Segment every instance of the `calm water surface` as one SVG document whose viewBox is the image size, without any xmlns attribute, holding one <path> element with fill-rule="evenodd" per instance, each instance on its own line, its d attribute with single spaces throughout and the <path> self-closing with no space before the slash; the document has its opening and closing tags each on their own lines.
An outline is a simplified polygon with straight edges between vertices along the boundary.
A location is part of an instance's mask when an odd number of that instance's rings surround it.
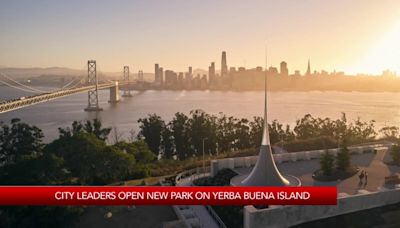
<svg viewBox="0 0 400 228">
<path fill-rule="evenodd" d="M 0 114 L 0 121 L 7 122 L 11 119 L 17 117 L 28 123 L 36 125 L 43 130 L 47 141 L 54 139 L 58 136 L 58 127 L 69 126 L 73 120 L 83 120 L 95 118 L 101 119 L 105 126 L 116 126 L 126 137 L 131 129 L 138 131 L 137 120 L 151 113 L 156 113 L 166 120 L 171 120 L 175 112 L 182 112 L 187 114 L 194 109 L 201 109 L 209 113 L 216 114 L 220 112 L 237 117 L 251 118 L 255 116 L 261 116 L 263 108 L 263 92 L 184 91 L 156 91 L 134 92 L 134 96 L 130 98 L 122 98 L 121 102 L 115 105 L 108 104 L 109 90 L 101 90 L 99 92 L 100 106 L 105 110 L 98 113 L 88 113 L 83 110 L 87 104 L 87 93 L 81 93 L 7 113 Z M 363 120 L 375 120 L 377 129 L 386 125 L 400 125 L 400 93 L 372 93 L 350 92 L 316 92 L 270 92 L 268 96 L 269 102 L 269 119 L 276 119 L 283 123 L 293 125 L 296 120 L 309 113 L 317 117 L 324 117 L 339 118 L 342 112 L 346 113 L 349 120 L 353 120 L 360 116 Z M 0 99 L 6 99 L 15 98 L 29 94 L 21 92 L 5 87 L 0 87 Z"/>
</svg>

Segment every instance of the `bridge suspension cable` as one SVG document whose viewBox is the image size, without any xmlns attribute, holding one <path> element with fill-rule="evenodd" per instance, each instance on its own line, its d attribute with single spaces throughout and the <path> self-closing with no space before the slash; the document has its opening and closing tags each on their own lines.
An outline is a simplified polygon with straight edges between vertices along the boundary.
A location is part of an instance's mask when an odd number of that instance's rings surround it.
<svg viewBox="0 0 400 228">
<path fill-rule="evenodd" d="M 70 89 L 75 88 L 84 81 L 84 78 L 77 78 L 75 79 L 74 79 L 70 82 L 61 88 L 62 89 Z M 71 87 L 70 85 L 74 82 L 75 82 Z"/>
<path fill-rule="evenodd" d="M 73 79 L 68 83 L 66 84 L 62 87 L 60 88 L 63 89 L 68 88 L 71 84 L 75 82 L 77 79 Z"/>
<path fill-rule="evenodd" d="M 0 82 L 12 88 L 23 91 L 31 93 L 36 93 L 38 92 L 34 91 L 26 89 L 16 86 L 13 85 L 5 81 L 0 79 Z"/>
<path fill-rule="evenodd" d="M 9 80 L 21 86 L 26 88 L 27 89 L 32 90 L 33 92 L 48 93 L 53 91 L 47 91 L 34 88 L 21 83 L 11 78 L 4 74 L 0 73 L 0 75 Z"/>
<path fill-rule="evenodd" d="M 0 75 L 12 82 L 16 84 L 22 86 L 20 87 L 16 86 L 13 85 L 9 83 L 7 83 L 3 80 L 0 81 L 13 88 L 21 90 L 28 92 L 37 93 L 37 92 L 42 93 L 50 93 L 58 90 L 60 89 L 46 90 L 42 90 L 31 87 L 21 83 L 2 73 L 0 73 Z M 81 83 L 81 82 L 83 79 L 76 78 L 78 79 L 73 79 L 61 88 L 62 89 L 69 89 L 74 88 Z M 74 86 L 69 87 L 74 81 L 79 80 L 78 82 L 73 85 Z M 25 88 L 21 88 L 21 87 L 24 87 Z"/>
</svg>

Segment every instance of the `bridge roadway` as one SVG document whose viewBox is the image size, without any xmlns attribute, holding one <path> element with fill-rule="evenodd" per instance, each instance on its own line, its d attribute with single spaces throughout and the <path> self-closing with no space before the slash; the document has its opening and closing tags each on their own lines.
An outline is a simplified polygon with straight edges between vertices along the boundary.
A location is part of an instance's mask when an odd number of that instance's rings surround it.
<svg viewBox="0 0 400 228">
<path fill-rule="evenodd" d="M 3 113 L 26 107 L 45 102 L 70 95 L 95 89 L 96 85 L 91 85 L 89 86 L 83 86 L 75 88 L 69 89 L 59 90 L 49 93 L 44 93 L 23 98 L 6 101 L 0 104 L 0 114 Z M 114 81 L 114 83 L 108 83 L 98 84 L 97 89 L 104 89 L 112 87 L 116 85 Z M 128 84 L 130 82 L 119 82 L 117 86 L 120 86 Z"/>
</svg>

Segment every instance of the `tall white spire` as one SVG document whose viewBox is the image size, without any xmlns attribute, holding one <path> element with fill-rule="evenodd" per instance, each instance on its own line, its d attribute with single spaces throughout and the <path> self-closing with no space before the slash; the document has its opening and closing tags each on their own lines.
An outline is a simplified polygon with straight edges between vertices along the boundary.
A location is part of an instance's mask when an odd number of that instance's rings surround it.
<svg viewBox="0 0 400 228">
<path fill-rule="evenodd" d="M 252 171 L 241 183 L 241 185 L 246 186 L 287 186 L 291 183 L 281 174 L 276 166 L 272 153 L 270 142 L 268 126 L 267 115 L 267 70 L 267 47 L 265 59 L 266 63 L 265 69 L 265 73 L 264 110 L 264 120 L 263 133 L 261 145 L 259 155 L 256 163 Z"/>
<path fill-rule="evenodd" d="M 267 80 L 268 70 L 267 59 L 267 46 L 265 46 L 265 66 L 264 85 L 264 123 L 262 139 L 261 145 L 270 145 L 269 131 L 268 127 L 267 114 Z"/>
</svg>

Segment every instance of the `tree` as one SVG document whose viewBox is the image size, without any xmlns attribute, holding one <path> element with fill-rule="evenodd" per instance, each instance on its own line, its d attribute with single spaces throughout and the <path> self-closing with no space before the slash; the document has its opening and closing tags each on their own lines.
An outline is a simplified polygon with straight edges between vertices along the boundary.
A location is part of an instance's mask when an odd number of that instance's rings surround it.
<svg viewBox="0 0 400 228">
<path fill-rule="evenodd" d="M 189 151 L 190 145 L 189 147 L 188 126 L 188 119 L 189 119 L 185 114 L 178 112 L 177 112 L 172 120 L 169 124 L 171 129 L 175 147 L 176 153 L 178 159 L 182 160 L 186 159 L 189 155 Z"/>
<path fill-rule="evenodd" d="M 250 148 L 251 144 L 250 139 L 250 131 L 249 122 L 247 119 L 241 118 L 243 119 L 238 120 L 234 123 L 235 133 L 235 138 L 234 145 L 236 149 L 245 149 Z"/>
<path fill-rule="evenodd" d="M 195 110 L 190 112 L 191 116 L 188 122 L 189 126 L 189 131 L 188 133 L 191 146 L 192 146 L 191 151 L 197 156 L 201 156 L 203 148 L 203 141 L 204 139 L 204 151 L 212 152 L 216 151 L 217 135 L 216 136 L 217 126 L 217 121 L 215 116 L 211 116 L 203 111 L 201 110 Z"/>
<path fill-rule="evenodd" d="M 79 121 L 74 121 L 72 124 L 72 128 L 68 127 L 64 129 L 63 128 L 59 128 L 59 130 L 60 138 L 65 137 L 71 137 L 74 135 L 84 132 L 91 134 L 92 134 L 97 138 L 103 141 L 106 141 L 112 129 L 110 128 L 102 128 L 102 124 L 100 120 L 96 119 L 93 119 L 93 121 L 87 120 L 85 124 L 83 124 Z"/>
<path fill-rule="evenodd" d="M 94 135 L 99 139 L 103 141 L 105 141 L 110 133 L 111 132 L 111 128 L 102 128 L 102 124 L 100 120 L 96 119 L 92 120 L 94 121 L 87 120 L 84 126 L 84 130 L 88 133 L 90 133 Z"/>
<path fill-rule="evenodd" d="M 383 137 L 388 138 L 395 139 L 399 137 L 399 128 L 395 126 L 386 126 L 382 128 L 378 131 L 380 132 L 385 136 Z"/>
<path fill-rule="evenodd" d="M 346 144 L 344 143 L 343 142 L 343 147 L 341 148 L 337 155 L 336 162 L 336 166 L 338 170 L 343 171 L 347 171 L 351 164 L 350 159 L 350 154 Z"/>
<path fill-rule="evenodd" d="M 260 146 L 262 138 L 264 121 L 262 117 L 253 117 L 253 121 L 250 122 L 250 129 L 251 127 L 250 134 L 250 140 L 252 147 L 256 148 Z"/>
<path fill-rule="evenodd" d="M 130 173 L 130 169 L 134 167 L 135 162 L 134 157 L 122 151 L 115 147 L 107 146 L 104 141 L 99 139 L 93 134 L 84 132 L 68 137 L 60 138 L 47 145 L 44 149 L 45 153 L 53 153 L 63 159 L 65 167 L 71 174 L 73 177 L 77 177 L 79 182 L 82 184 L 108 184 L 126 178 Z"/>
<path fill-rule="evenodd" d="M 393 161 L 396 165 L 400 165 L 400 146 L 397 144 L 396 144 L 391 147 L 391 149 L 390 154 L 393 160 Z"/>
<path fill-rule="evenodd" d="M 235 134 L 235 122 L 237 122 L 237 119 L 233 117 L 232 116 L 228 117 L 224 114 L 220 113 L 220 117 L 217 120 L 217 129 L 216 134 L 218 146 L 219 147 L 218 149 L 222 151 L 229 151 L 233 148 L 235 139 L 236 141 Z"/>
<path fill-rule="evenodd" d="M 119 128 L 117 126 L 113 126 L 111 132 L 111 136 L 112 140 L 108 140 L 110 141 L 114 144 L 118 143 L 124 140 L 123 137 L 124 136 L 123 132 L 120 132 Z"/>
<path fill-rule="evenodd" d="M 43 138 L 43 134 L 41 130 L 35 126 L 32 126 L 22 122 L 17 118 L 11 120 L 11 126 L 6 124 L 0 123 L 0 161 L 5 164 L 9 164 L 18 162 L 25 157 L 40 154 L 43 146 L 42 140 Z"/>
<path fill-rule="evenodd" d="M 318 120 L 314 118 L 311 114 L 307 114 L 301 119 L 296 121 L 296 125 L 294 128 L 294 132 L 296 133 L 296 137 L 299 139 L 306 139 L 315 137 L 320 136 L 320 130 L 318 122 Z"/>
<path fill-rule="evenodd" d="M 332 173 L 334 166 L 334 157 L 326 150 L 324 154 L 322 156 L 320 162 L 321 169 L 323 173 L 323 175 L 328 176 L 330 176 Z"/>
<path fill-rule="evenodd" d="M 169 124 L 162 129 L 161 136 L 162 134 L 161 146 L 163 153 L 163 157 L 167 159 L 172 159 L 175 154 L 174 142 L 173 138 L 173 134 L 171 130 L 170 129 Z"/>
<path fill-rule="evenodd" d="M 149 163 L 155 160 L 156 156 L 151 152 L 147 144 L 142 140 L 136 140 L 138 141 L 131 142 L 129 143 L 122 141 L 114 145 L 114 147 L 116 147 L 124 152 L 129 154 L 134 157 L 137 163 L 140 163 L 144 164 Z"/>
<path fill-rule="evenodd" d="M 141 118 L 138 120 L 140 130 L 138 137 L 140 139 L 144 139 L 144 140 L 147 144 L 152 152 L 158 157 L 159 153 L 161 142 L 161 134 L 164 128 L 165 128 L 165 124 L 164 120 L 161 119 L 161 117 L 155 114 L 149 114 L 147 118 Z"/>
<path fill-rule="evenodd" d="M 0 182 L 4 185 L 55 185 L 69 183 L 69 176 L 67 172 L 65 172 L 63 159 L 53 154 L 46 153 L 39 156 L 34 156 L 28 157 L 15 163 L 0 167 Z"/>
<path fill-rule="evenodd" d="M 59 133 L 59 137 L 61 138 L 66 137 L 72 137 L 72 136 L 82 132 L 84 131 L 82 123 L 78 121 L 73 121 L 72 125 L 72 129 L 71 127 L 62 128 L 58 128 Z"/>
<path fill-rule="evenodd" d="M 360 118 L 356 118 L 358 119 L 348 127 L 347 136 L 349 141 L 357 143 L 367 141 L 373 139 L 378 134 L 375 132 L 374 125 L 375 121 L 373 120 L 372 120 L 368 122 L 361 121 Z"/>
<path fill-rule="evenodd" d="M 285 132 L 283 129 L 283 125 L 278 122 L 277 120 L 273 120 L 271 124 L 269 124 L 269 128 L 270 138 L 271 144 L 274 144 L 283 140 L 284 134 L 285 136 Z"/>
</svg>

